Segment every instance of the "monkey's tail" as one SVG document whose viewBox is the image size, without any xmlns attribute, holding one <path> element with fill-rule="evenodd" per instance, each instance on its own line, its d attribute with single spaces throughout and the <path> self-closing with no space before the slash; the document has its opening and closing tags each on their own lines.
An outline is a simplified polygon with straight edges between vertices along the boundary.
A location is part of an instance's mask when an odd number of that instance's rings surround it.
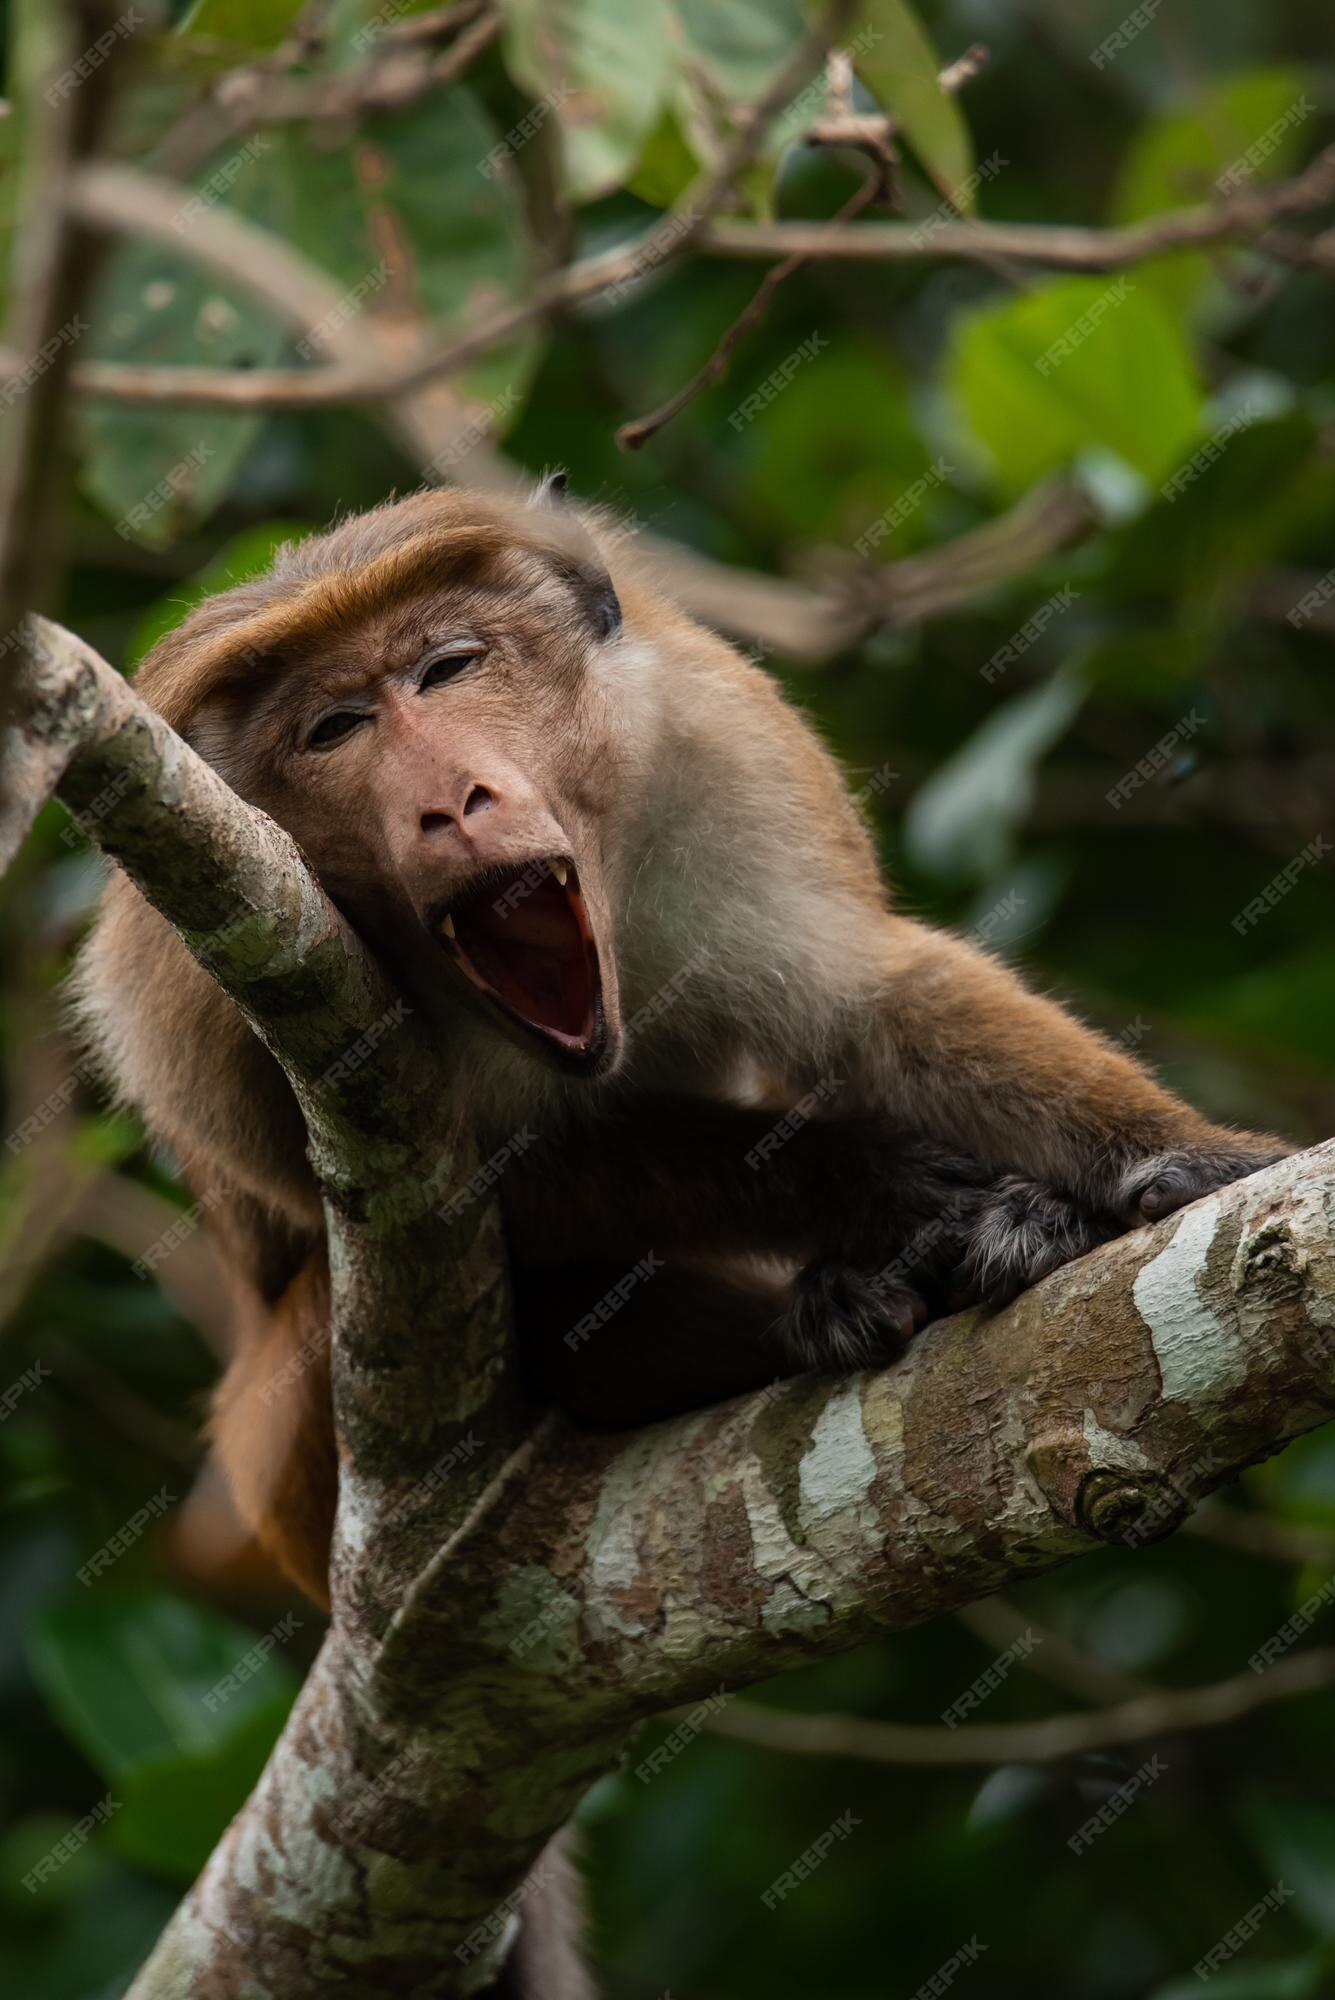
<svg viewBox="0 0 1335 2000">
<path fill-rule="evenodd" d="M 583 1891 L 577 1865 L 578 1839 L 572 1827 L 566 1827 L 551 1840 L 535 1871 L 534 1886 L 521 1905 L 519 1935 L 498 1984 L 492 1990 L 487 2000 L 597 2000 L 596 1989 L 584 1961 L 581 1944 L 585 1918 Z"/>
</svg>

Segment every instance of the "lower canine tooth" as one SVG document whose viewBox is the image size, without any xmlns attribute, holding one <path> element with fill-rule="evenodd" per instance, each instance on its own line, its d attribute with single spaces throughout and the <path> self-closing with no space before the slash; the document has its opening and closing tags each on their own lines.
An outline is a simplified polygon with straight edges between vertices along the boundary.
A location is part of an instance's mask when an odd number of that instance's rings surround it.
<svg viewBox="0 0 1335 2000">
<path fill-rule="evenodd" d="M 451 915 L 447 913 L 444 918 L 442 927 L 445 935 L 453 941 L 455 938 L 455 927 L 453 919 Z"/>
<path fill-rule="evenodd" d="M 568 879 L 568 870 L 566 864 L 562 861 L 554 861 L 551 865 L 551 871 L 560 885 L 564 887 Z"/>
</svg>

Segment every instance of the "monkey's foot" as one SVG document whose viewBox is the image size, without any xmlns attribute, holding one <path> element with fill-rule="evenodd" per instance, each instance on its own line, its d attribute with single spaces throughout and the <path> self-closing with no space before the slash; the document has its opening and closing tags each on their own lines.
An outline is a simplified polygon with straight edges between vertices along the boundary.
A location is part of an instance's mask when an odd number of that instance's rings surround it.
<svg viewBox="0 0 1335 2000">
<path fill-rule="evenodd" d="M 830 1256 L 808 1262 L 795 1281 L 792 1302 L 781 1327 L 784 1343 L 794 1360 L 807 1369 L 846 1372 L 883 1365 L 898 1355 L 930 1316 L 927 1303 L 915 1290 L 886 1276 L 863 1272 L 844 1260 Z"/>
<path fill-rule="evenodd" d="M 1129 1226 L 1161 1219 L 1202 1196 L 1289 1156 L 1294 1149 L 1285 1143 L 1238 1134 L 1238 1146 L 1196 1151 L 1187 1149 L 1164 1153 L 1136 1163 L 1123 1174 L 1115 1199 L 1117 1211 Z"/>
<path fill-rule="evenodd" d="M 1043 1183 L 1012 1175 L 1001 1178 L 985 1198 L 965 1253 L 957 1302 L 1002 1306 L 1053 1269 L 1075 1260 L 1122 1231 L 1115 1217 L 1085 1209 L 1065 1194 Z"/>
</svg>

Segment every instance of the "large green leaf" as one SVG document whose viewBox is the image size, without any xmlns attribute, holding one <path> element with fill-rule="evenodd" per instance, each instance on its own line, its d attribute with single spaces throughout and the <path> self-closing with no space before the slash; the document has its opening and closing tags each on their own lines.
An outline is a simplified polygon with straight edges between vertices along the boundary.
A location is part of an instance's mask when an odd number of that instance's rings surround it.
<svg viewBox="0 0 1335 2000">
<path fill-rule="evenodd" d="M 1249 1828 L 1273 1876 L 1283 1880 L 1294 1896 L 1290 1909 L 1301 1917 L 1309 1928 L 1325 1939 L 1335 1939 L 1335 1802 L 1319 1798 L 1273 1797 L 1257 1795 L 1248 1800 L 1245 1814 Z"/>
<path fill-rule="evenodd" d="M 160 547 L 208 516 L 224 499 L 265 418 L 238 410 L 196 410 L 169 403 L 126 405 L 95 401 L 79 411 L 82 485 L 127 540 Z M 240 286 L 221 283 L 181 253 L 146 241 L 123 244 L 110 260 L 91 306 L 91 348 L 98 358 L 140 365 L 205 365 L 241 369 L 273 365 L 283 350 L 287 335 L 275 316 L 256 304 Z M 252 219 L 272 226 L 281 189 L 283 145 L 273 135 L 255 135 L 198 176 L 199 199 L 215 199 L 219 172 L 228 174 L 228 203 Z M 189 213 L 182 207 L 182 238 L 189 232 Z"/>
<path fill-rule="evenodd" d="M 436 93 L 402 112 L 367 119 L 355 145 L 332 146 L 298 128 L 263 134 L 228 156 L 228 202 L 299 249 L 331 278 L 331 296 L 370 314 L 392 305 L 400 327 L 427 321 L 446 324 L 490 309 L 522 294 L 529 279 L 530 257 L 521 196 L 512 172 L 488 167 L 499 134 L 471 94 L 462 88 Z M 263 422 L 263 415 L 162 406 L 94 405 L 82 414 L 84 487 L 128 538 L 160 546 L 208 516 L 227 496 Z M 168 249 L 132 244 L 114 258 L 95 307 L 93 340 L 98 356 L 128 361 L 248 367 L 273 363 L 287 347 L 288 333 L 237 288 L 222 286 Z M 538 348 L 532 334 L 486 355 L 460 378 L 467 392 L 494 406 L 499 421 L 516 414 Z"/>
<path fill-rule="evenodd" d="M 613 191 L 627 179 L 671 94 L 677 60 L 668 0 L 639 0 L 631 7 L 622 0 L 506 0 L 504 51 L 506 64 L 516 82 L 555 117 L 561 135 L 564 188 L 571 201 L 584 202 Z"/>
<path fill-rule="evenodd" d="M 693 64 L 698 64 L 724 102 L 745 103 L 758 98 L 801 37 L 805 25 L 801 0 L 675 0 L 675 8 Z"/>
<path fill-rule="evenodd" d="M 469 90 L 458 88 L 436 93 L 404 111 L 365 119 L 356 144 L 333 147 L 295 129 L 282 142 L 281 230 L 309 258 L 351 289 L 369 283 L 364 310 L 406 312 L 443 326 L 484 313 L 524 294 L 531 280 L 532 249 L 527 232 L 522 194 L 512 168 L 494 154 L 502 136 Z M 538 352 L 536 337 L 530 336 L 489 352 L 458 378 L 468 392 L 484 401 L 507 397 L 515 408 Z"/>
<path fill-rule="evenodd" d="M 852 38 L 858 72 L 886 111 L 892 113 L 931 180 L 957 207 L 969 211 L 974 203 L 968 183 L 973 170 L 973 150 L 968 128 L 954 94 L 941 91 L 937 80 L 942 63 L 907 0 L 866 0 L 858 31 Z"/>
<path fill-rule="evenodd" d="M 1062 672 L 1004 703 L 916 793 L 906 814 L 904 830 L 909 851 L 917 863 L 934 874 L 982 877 L 1001 867 L 1010 855 L 1014 833 L 1032 803 L 1036 771 L 1043 757 L 1063 735 L 1085 697 L 1084 681 L 1074 673 Z"/>
<path fill-rule="evenodd" d="M 1161 308 L 1126 275 L 1116 279 L 1072 278 L 1054 282 L 956 319 L 947 374 L 975 436 L 987 448 L 999 486 L 1017 493 L 1092 447 L 1113 452 L 1151 482 L 1178 465 L 1199 427 L 1203 392 L 1184 336 Z"/>
<path fill-rule="evenodd" d="M 1245 186 L 1279 178 L 1310 143 L 1301 106 L 1304 99 L 1302 75 L 1292 67 L 1250 71 L 1212 84 L 1188 108 L 1172 110 L 1146 122 L 1136 134 L 1123 160 L 1112 202 L 1114 220 L 1129 222 L 1215 198 L 1215 181 L 1259 142 L 1269 148 Z M 1137 284 L 1174 312 L 1202 308 L 1221 295 L 1218 274 L 1220 253 L 1179 253 L 1138 267 Z M 1273 145 L 1264 137 L 1279 125 Z"/>
<path fill-rule="evenodd" d="M 244 1672 L 259 1636 L 206 1609 L 160 1591 L 113 1595 L 94 1591 L 57 1600 L 36 1619 L 29 1641 L 30 1668 L 51 1710 L 111 1788 L 118 1805 L 107 1823 L 109 1838 L 129 1857 L 180 1880 L 192 1877 L 253 1785 L 279 1731 L 299 1684 L 292 1668 L 273 1647 L 253 1670 Z"/>
</svg>

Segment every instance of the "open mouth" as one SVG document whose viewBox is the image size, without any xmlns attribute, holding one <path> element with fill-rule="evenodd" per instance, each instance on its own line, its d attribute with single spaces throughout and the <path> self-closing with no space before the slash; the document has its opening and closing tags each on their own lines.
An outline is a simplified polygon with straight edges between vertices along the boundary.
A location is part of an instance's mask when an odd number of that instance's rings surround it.
<svg viewBox="0 0 1335 2000">
<path fill-rule="evenodd" d="M 573 862 L 558 858 L 538 860 L 512 870 L 490 870 L 484 880 L 453 900 L 438 919 L 438 932 L 471 985 L 570 1058 L 592 1060 L 602 1052 L 605 1031 L 597 950 Z"/>
</svg>

